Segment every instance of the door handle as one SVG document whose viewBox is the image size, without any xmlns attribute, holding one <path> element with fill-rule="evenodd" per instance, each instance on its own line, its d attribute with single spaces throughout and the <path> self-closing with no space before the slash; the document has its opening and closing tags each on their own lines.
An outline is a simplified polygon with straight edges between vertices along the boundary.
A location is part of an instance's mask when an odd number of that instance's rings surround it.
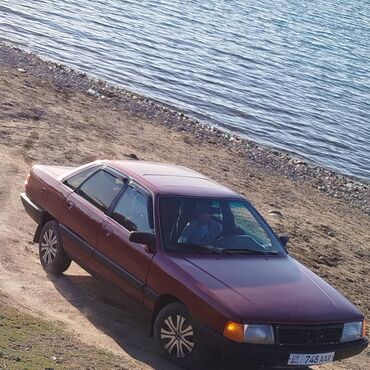
<svg viewBox="0 0 370 370">
<path fill-rule="evenodd" d="M 67 207 L 70 211 L 74 206 L 74 202 L 73 202 L 69 200 L 67 202 Z"/>
<path fill-rule="evenodd" d="M 107 237 L 111 236 L 113 232 L 113 229 L 110 227 L 106 225 L 104 225 L 103 228 L 106 238 Z"/>
</svg>

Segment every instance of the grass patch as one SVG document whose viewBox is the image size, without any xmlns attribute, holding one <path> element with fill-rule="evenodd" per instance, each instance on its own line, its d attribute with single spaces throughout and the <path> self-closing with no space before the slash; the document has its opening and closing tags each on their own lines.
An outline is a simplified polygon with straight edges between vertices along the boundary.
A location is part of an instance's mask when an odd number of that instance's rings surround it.
<svg viewBox="0 0 370 370">
<path fill-rule="evenodd" d="M 122 369 L 120 357 L 84 344 L 70 334 L 65 332 L 62 325 L 57 323 L 48 322 L 20 312 L 13 308 L 5 305 L 0 302 L 0 369 L 28 369 L 30 370 L 37 369 Z"/>
</svg>

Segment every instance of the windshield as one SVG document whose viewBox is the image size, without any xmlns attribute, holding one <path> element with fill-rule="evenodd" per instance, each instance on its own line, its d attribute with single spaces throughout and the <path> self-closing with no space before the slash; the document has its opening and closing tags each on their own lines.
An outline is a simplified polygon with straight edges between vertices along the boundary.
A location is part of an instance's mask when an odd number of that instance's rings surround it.
<svg viewBox="0 0 370 370">
<path fill-rule="evenodd" d="M 269 227 L 255 209 L 247 202 L 241 199 L 230 200 L 224 199 L 193 198 L 187 197 L 162 197 L 160 201 L 160 215 L 162 235 L 165 250 L 174 252 L 241 254 L 278 254 L 282 249 L 281 245 Z"/>
</svg>

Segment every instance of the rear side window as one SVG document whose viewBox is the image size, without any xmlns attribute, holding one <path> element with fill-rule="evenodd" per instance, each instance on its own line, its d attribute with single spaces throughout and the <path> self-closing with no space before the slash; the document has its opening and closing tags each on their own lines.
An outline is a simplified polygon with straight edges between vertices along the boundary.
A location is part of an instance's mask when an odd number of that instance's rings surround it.
<svg viewBox="0 0 370 370">
<path fill-rule="evenodd" d="M 77 193 L 102 211 L 106 211 L 109 207 L 114 198 L 124 185 L 125 179 L 119 178 L 104 170 L 100 170 L 92 176 L 78 189 Z"/>
<path fill-rule="evenodd" d="M 129 185 L 119 200 L 113 212 L 111 217 L 123 226 L 130 231 L 137 231 L 153 233 L 152 218 L 152 204 L 151 197 L 146 192 L 135 189 L 132 185 Z"/>
<path fill-rule="evenodd" d="M 72 176 L 66 180 L 65 179 L 64 184 L 71 188 L 73 190 L 77 189 L 90 175 L 96 171 L 97 167 L 95 166 L 86 169 Z"/>
</svg>

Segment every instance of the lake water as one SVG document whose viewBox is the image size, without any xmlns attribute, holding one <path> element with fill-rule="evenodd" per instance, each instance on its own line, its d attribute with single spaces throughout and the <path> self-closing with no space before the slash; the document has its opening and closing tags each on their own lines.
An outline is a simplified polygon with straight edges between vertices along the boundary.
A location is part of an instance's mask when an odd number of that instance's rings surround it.
<svg viewBox="0 0 370 370">
<path fill-rule="evenodd" d="M 159 1 L 80 0 L 6 1 L 0 0 L 0 38 L 15 42 L 33 51 L 130 89 L 179 107 L 192 116 L 261 143 L 293 151 L 309 159 L 338 171 L 370 180 L 370 0 L 347 0 L 238 1 L 165 0 Z"/>
</svg>

